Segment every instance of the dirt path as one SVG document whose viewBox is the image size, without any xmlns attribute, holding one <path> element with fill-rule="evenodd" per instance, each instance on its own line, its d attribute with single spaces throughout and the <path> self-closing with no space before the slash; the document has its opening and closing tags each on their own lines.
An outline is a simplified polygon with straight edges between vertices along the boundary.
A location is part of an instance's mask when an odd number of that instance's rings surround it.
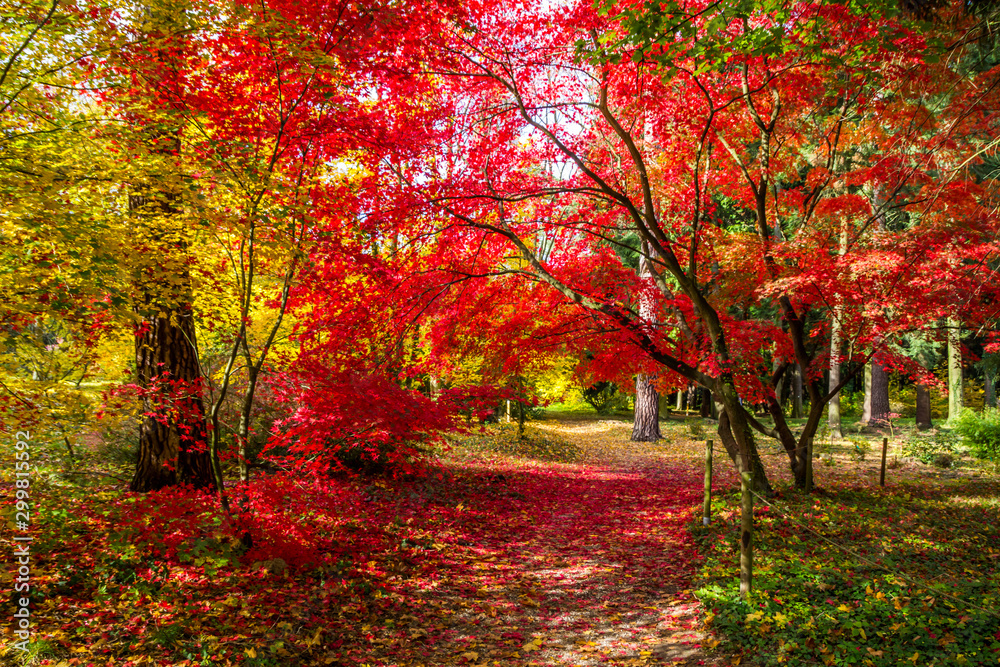
<svg viewBox="0 0 1000 667">
<path fill-rule="evenodd" d="M 439 537 L 450 541 L 448 562 L 439 565 L 433 582 L 412 582 L 421 590 L 401 591 L 404 598 L 421 600 L 404 630 L 383 641 L 386 664 L 595 665 L 691 665 L 714 664 L 702 653 L 695 614 L 697 602 L 689 589 L 698 556 L 685 528 L 700 500 L 701 471 L 689 456 L 670 451 L 670 446 L 631 446 L 626 424 L 591 422 L 543 423 L 538 427 L 551 436 L 564 438 L 579 448 L 580 460 L 573 464 L 470 457 L 462 465 L 474 481 L 467 503 L 461 503 L 451 529 Z"/>
</svg>

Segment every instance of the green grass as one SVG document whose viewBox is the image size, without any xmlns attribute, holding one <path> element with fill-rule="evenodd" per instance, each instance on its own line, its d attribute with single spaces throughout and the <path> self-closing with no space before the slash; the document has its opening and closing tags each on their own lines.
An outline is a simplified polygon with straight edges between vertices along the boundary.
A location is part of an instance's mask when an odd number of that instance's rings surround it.
<svg viewBox="0 0 1000 667">
<path fill-rule="evenodd" d="M 789 491 L 769 507 L 755 507 L 755 591 L 744 601 L 738 594 L 737 495 L 735 491 L 714 501 L 721 519 L 707 528 L 691 525 L 707 558 L 701 571 L 699 596 L 708 611 L 707 624 L 722 642 L 722 649 L 755 657 L 763 664 L 814 665 L 997 665 L 1000 660 L 1000 533 L 997 523 L 1000 482 L 995 479 L 925 480 L 884 489 L 850 481 L 828 482 L 825 493 L 811 496 Z"/>
</svg>

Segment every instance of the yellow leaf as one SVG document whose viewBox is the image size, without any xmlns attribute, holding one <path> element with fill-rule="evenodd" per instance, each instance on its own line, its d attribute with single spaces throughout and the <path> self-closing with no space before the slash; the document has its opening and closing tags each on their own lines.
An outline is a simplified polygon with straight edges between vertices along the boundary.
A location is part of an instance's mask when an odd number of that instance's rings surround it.
<svg viewBox="0 0 1000 667">
<path fill-rule="evenodd" d="M 908 660 L 912 662 L 915 666 L 917 663 L 917 661 L 919 657 L 919 652 L 915 652 Z"/>
<path fill-rule="evenodd" d="M 315 634 L 309 639 L 305 642 L 306 646 L 312 647 L 317 645 L 320 643 L 320 639 L 323 629 L 318 627 Z"/>
<path fill-rule="evenodd" d="M 248 657 L 252 659 L 257 657 L 256 651 L 254 649 L 251 648 L 246 650 L 245 652 L 247 656 Z"/>
<path fill-rule="evenodd" d="M 841 605 L 837 607 L 838 611 L 844 612 L 846 613 L 852 611 L 850 607 L 845 604 L 841 604 Z"/>
</svg>

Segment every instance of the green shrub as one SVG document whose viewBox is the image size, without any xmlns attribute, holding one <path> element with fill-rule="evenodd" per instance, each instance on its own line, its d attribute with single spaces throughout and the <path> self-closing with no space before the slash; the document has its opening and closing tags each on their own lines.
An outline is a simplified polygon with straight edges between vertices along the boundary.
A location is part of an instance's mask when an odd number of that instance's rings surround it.
<svg viewBox="0 0 1000 667">
<path fill-rule="evenodd" d="M 613 413 L 616 410 L 623 407 L 627 407 L 628 399 L 625 395 L 618 391 L 617 387 L 614 383 L 606 381 L 601 381 L 583 390 L 582 392 L 584 400 L 592 406 L 598 414 L 604 415 Z"/>
<path fill-rule="evenodd" d="M 956 424 L 956 430 L 961 436 L 963 441 L 977 458 L 996 460 L 1000 457 L 1000 409 L 992 408 L 987 408 L 980 415 L 971 410 L 964 410 Z"/>
<path fill-rule="evenodd" d="M 843 418 L 860 418 L 863 411 L 864 395 L 864 391 L 848 393 L 841 392 L 841 414 Z"/>
<path fill-rule="evenodd" d="M 904 456 L 914 458 L 927 465 L 935 464 L 941 467 L 950 467 L 950 463 L 946 466 L 934 463 L 937 459 L 943 463 L 947 455 L 952 463 L 955 457 L 959 454 L 958 450 L 959 440 L 956 434 L 946 431 L 939 431 L 931 437 L 915 436 L 903 442 L 902 452 Z"/>
</svg>

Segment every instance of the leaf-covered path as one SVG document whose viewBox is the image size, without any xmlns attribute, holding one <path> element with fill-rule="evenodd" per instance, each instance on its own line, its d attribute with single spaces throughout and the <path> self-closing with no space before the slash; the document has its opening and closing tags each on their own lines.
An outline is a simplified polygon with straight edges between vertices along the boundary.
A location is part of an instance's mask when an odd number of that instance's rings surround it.
<svg viewBox="0 0 1000 667">
<path fill-rule="evenodd" d="M 575 422 L 543 421 L 529 428 L 529 439 L 517 440 L 513 426 L 495 427 L 457 443 L 432 474 L 406 482 L 379 478 L 309 479 L 292 474 L 263 475 L 251 483 L 253 551 L 235 552 L 214 498 L 176 489 L 137 496 L 111 485 L 80 488 L 54 484 L 38 487 L 39 516 L 32 545 L 32 665 L 86 666 L 203 665 L 268 667 L 326 665 L 353 667 L 714 664 L 700 652 L 691 582 L 699 556 L 685 528 L 700 502 L 701 459 L 689 443 L 629 444 L 629 423 L 591 420 Z"/>
<path fill-rule="evenodd" d="M 450 555 L 438 565 L 433 581 L 415 579 L 396 591 L 417 603 L 406 631 L 382 644 L 383 654 L 371 664 L 427 664 L 584 665 L 707 664 L 699 648 L 690 583 L 698 556 L 685 528 L 699 502 L 702 471 L 688 455 L 671 454 L 669 445 L 630 445 L 626 423 L 592 422 L 543 423 L 539 430 L 552 436 L 550 453 L 536 441 L 535 449 L 565 459 L 567 441 L 578 462 L 568 463 L 472 454 L 464 458 L 462 467 L 478 485 L 464 489 L 465 500 L 456 507 L 452 528 L 439 537 L 459 536 L 451 545 L 430 544 Z"/>
</svg>

